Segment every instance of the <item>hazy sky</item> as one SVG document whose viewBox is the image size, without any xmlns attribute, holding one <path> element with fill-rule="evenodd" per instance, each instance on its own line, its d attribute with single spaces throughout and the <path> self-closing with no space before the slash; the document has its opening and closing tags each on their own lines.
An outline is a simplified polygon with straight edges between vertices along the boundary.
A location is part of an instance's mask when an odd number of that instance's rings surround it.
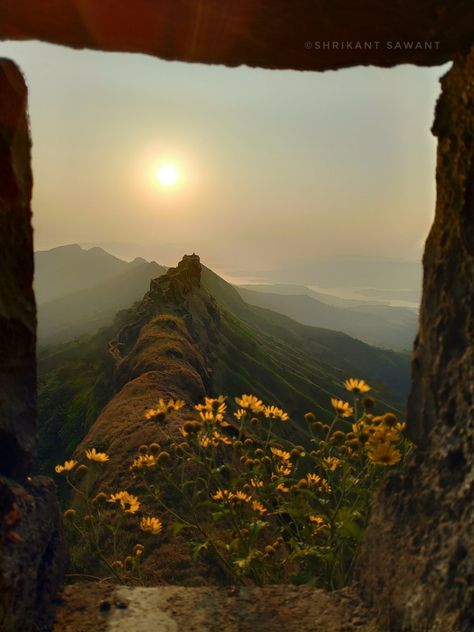
<svg viewBox="0 0 474 632">
<path fill-rule="evenodd" d="M 171 265 L 186 252 L 198 252 L 208 265 L 232 275 L 341 256 L 377 256 L 418 259 L 432 218 L 435 200 L 435 140 L 429 132 L 443 68 L 424 69 L 408 66 L 388 70 L 361 68 L 322 73 L 309 73 L 171 63 L 140 55 L 74 51 L 48 44 L 0 42 L 0 55 L 11 57 L 21 66 L 29 85 L 35 185 L 33 203 L 36 250 L 67 243 L 98 244 L 127 259 L 140 255 Z M 157 166 L 172 162 L 182 174 L 178 184 L 166 190 L 154 177 Z"/>
</svg>

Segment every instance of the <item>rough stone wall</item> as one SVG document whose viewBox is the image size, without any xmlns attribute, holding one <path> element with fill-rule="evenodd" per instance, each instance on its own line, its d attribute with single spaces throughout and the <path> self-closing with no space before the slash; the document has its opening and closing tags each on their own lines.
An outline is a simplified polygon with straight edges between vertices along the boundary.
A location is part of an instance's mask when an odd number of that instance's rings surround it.
<svg viewBox="0 0 474 632">
<path fill-rule="evenodd" d="M 437 104 L 433 132 L 438 139 L 437 174 L 437 200 L 435 220 L 425 245 L 423 298 L 420 316 L 420 327 L 415 346 L 413 361 L 413 386 L 409 404 L 409 427 L 411 435 L 417 443 L 426 444 L 430 430 L 437 421 L 448 429 L 457 426 L 461 432 L 474 414 L 474 163 L 474 52 L 470 56 L 457 58 L 452 70 L 442 79 L 442 94 Z"/>
<path fill-rule="evenodd" d="M 30 144 L 27 115 L 27 90 L 21 73 L 10 60 L 0 60 L 0 353 L 0 629 L 4 632 L 21 630 L 27 632 L 46 618 L 47 609 L 58 586 L 65 559 L 61 523 L 54 485 L 48 479 L 28 478 L 36 446 L 36 359 L 35 355 L 36 325 L 35 301 L 32 288 L 33 272 L 33 252 L 30 203 L 32 186 L 30 159 Z"/>
<path fill-rule="evenodd" d="M 0 252 L 0 473 L 12 477 L 25 475 L 29 471 L 35 447 L 36 365 L 35 351 L 36 329 L 35 301 L 32 288 L 33 270 L 33 253 L 30 204 L 32 184 L 30 161 L 30 145 L 26 110 L 27 104 L 27 90 L 20 72 L 13 63 L 7 60 L 0 60 L 0 233 L 2 240 Z"/>
<path fill-rule="evenodd" d="M 4 632 L 33 632 L 49 629 L 49 623 L 52 616 L 52 605 L 63 577 L 66 555 L 60 512 L 57 501 L 55 485 L 51 480 L 43 477 L 36 477 L 21 484 L 0 478 L 0 630 Z"/>
<path fill-rule="evenodd" d="M 410 400 L 409 431 L 420 447 L 402 474 L 392 475 L 386 479 L 377 496 L 358 566 L 358 577 L 362 596 L 378 610 L 382 629 L 393 631 L 468 632 L 474 629 L 474 260 L 474 47 L 468 56 L 457 58 L 452 68 L 442 81 L 443 90 L 437 106 L 433 131 L 439 140 L 437 172 L 438 195 L 435 221 L 427 241 L 424 259 L 424 290 L 419 333 L 416 343 L 413 364 L 413 390 Z"/>
<path fill-rule="evenodd" d="M 287 68 L 303 70 L 326 70 L 365 64 L 392 66 L 403 62 L 430 66 L 451 60 L 456 52 L 468 49 L 474 37 L 474 3 L 468 0 L 366 0 L 357 3 L 344 0 L 239 0 L 225 2 L 218 0 L 69 0 L 0 0 L 0 39 L 37 39 L 80 48 L 147 53 L 164 59 L 234 66 L 242 64 L 271 68 Z M 352 42 L 352 46 L 322 47 L 316 48 L 315 42 L 334 42 Z M 415 42 L 439 42 L 430 49 L 415 47 Z M 398 48 L 394 42 L 403 42 Z M 373 43 L 367 48 L 365 42 Z"/>
</svg>

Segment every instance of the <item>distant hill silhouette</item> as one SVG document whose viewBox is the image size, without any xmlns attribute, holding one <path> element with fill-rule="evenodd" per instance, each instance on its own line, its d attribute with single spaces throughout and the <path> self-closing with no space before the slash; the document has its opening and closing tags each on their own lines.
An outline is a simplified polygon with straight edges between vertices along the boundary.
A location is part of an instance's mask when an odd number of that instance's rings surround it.
<svg viewBox="0 0 474 632">
<path fill-rule="evenodd" d="M 149 289 L 150 281 L 164 273 L 167 269 L 154 262 L 148 262 L 141 258 L 128 262 L 119 259 L 99 248 L 84 249 L 77 245 L 71 245 L 35 253 L 35 288 L 38 305 L 38 339 L 40 344 L 58 344 L 87 333 L 94 333 L 101 327 L 111 324 L 118 311 L 129 307 L 136 301 L 142 298 L 145 292 Z"/>
<path fill-rule="evenodd" d="M 255 286 L 261 290 L 257 291 L 248 286 L 236 288 L 243 299 L 250 304 L 267 308 L 285 315 L 303 324 L 334 329 L 379 347 L 403 350 L 411 349 L 417 331 L 418 317 L 413 310 L 374 303 L 366 303 L 319 294 L 303 287 L 279 285 L 275 287 L 276 293 L 271 292 L 273 286 Z"/>
<path fill-rule="evenodd" d="M 40 345 L 63 343 L 85 334 L 93 334 L 101 328 L 111 324 L 116 313 L 131 306 L 134 302 L 140 300 L 149 288 L 150 281 L 164 273 L 167 268 L 140 258 L 126 262 L 97 247 L 86 250 L 75 244 L 36 253 L 35 287 L 38 305 L 38 340 Z M 316 292 L 306 287 L 284 284 L 245 286 L 236 289 L 247 303 L 272 310 L 287 316 L 303 324 L 337 330 L 370 344 L 389 349 L 402 350 L 411 349 L 417 327 L 417 316 L 413 310 L 392 307 L 381 303 L 339 298 L 331 295 Z"/>
</svg>

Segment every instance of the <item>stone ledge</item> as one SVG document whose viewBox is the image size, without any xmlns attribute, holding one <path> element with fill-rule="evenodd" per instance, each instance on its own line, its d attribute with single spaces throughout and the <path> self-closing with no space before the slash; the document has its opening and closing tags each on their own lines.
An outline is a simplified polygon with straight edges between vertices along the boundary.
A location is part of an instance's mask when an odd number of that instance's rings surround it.
<svg viewBox="0 0 474 632">
<path fill-rule="evenodd" d="M 140 587 L 121 586 L 113 588 L 98 584 L 75 584 L 67 587 L 63 594 L 62 605 L 58 610 L 54 632 L 85 632 L 89 630 L 119 632 L 234 632 L 378 632 L 370 613 L 363 606 L 353 591 L 346 589 L 331 593 L 306 586 L 278 585 L 262 587 L 194 588 L 176 586 Z"/>
</svg>

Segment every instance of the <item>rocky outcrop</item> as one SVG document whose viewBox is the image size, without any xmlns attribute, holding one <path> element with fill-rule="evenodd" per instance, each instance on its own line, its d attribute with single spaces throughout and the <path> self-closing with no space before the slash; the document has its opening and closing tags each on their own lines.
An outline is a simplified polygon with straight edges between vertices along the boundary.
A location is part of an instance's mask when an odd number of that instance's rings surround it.
<svg viewBox="0 0 474 632">
<path fill-rule="evenodd" d="M 36 322 L 34 295 L 32 290 L 33 260 L 30 201 L 32 185 L 30 162 L 30 143 L 26 110 L 27 90 L 21 73 L 11 61 L 0 59 L 0 341 L 0 629 L 4 632 L 36 630 L 47 618 L 53 596 L 58 588 L 64 566 L 65 554 L 56 492 L 52 482 L 42 478 L 27 479 L 32 464 L 36 442 L 36 360 L 35 356 Z"/>
<path fill-rule="evenodd" d="M 0 478 L 0 631 L 5 632 L 32 632 L 38 630 L 47 630 L 51 619 L 53 602 L 63 578 L 66 558 L 65 542 L 62 530 L 62 523 L 56 496 L 56 488 L 51 480 L 43 477 L 36 477 L 27 481 L 22 485 Z"/>
<path fill-rule="evenodd" d="M 442 80 L 443 92 L 437 105 L 434 132 L 439 140 L 437 173 L 438 195 L 435 221 L 427 242 L 424 259 L 424 295 L 413 363 L 413 389 L 410 399 L 408 429 L 420 447 L 402 474 L 388 476 L 378 493 L 358 566 L 359 584 L 364 598 L 378 609 L 382 629 L 398 631 L 419 630 L 468 632 L 474 628 L 474 359 L 474 48 L 469 56 L 457 58 L 452 69 Z"/>
<path fill-rule="evenodd" d="M 474 48 L 467 57 L 458 57 L 451 71 L 442 79 L 442 94 L 437 104 L 433 132 L 438 139 L 437 176 L 438 191 L 435 220 L 426 243 L 424 258 L 424 278 L 419 333 L 416 341 L 413 362 L 413 383 L 409 406 L 409 430 L 413 439 L 419 444 L 427 444 L 429 433 L 437 422 L 442 432 L 457 427 L 457 433 L 464 432 L 474 413 L 474 321 L 473 317 L 474 301 Z"/>
<path fill-rule="evenodd" d="M 2 0 L 0 11 L 0 39 L 37 39 L 80 48 L 148 53 L 165 59 L 235 66 L 242 64 L 272 68 L 289 68 L 303 70 L 325 70 L 365 64 L 391 66 L 402 63 L 413 63 L 431 66 L 451 60 L 457 52 L 468 49 L 474 36 L 474 5 L 464 0 L 452 0 L 448 3 L 437 0 L 398 1 L 389 3 L 382 0 L 365 0 L 363 4 L 354 2 L 316 0 L 296 2 L 289 0 L 242 0 L 224 3 L 213 0 L 150 0 L 121 1 L 113 0 L 46 0 Z"/>
</svg>

